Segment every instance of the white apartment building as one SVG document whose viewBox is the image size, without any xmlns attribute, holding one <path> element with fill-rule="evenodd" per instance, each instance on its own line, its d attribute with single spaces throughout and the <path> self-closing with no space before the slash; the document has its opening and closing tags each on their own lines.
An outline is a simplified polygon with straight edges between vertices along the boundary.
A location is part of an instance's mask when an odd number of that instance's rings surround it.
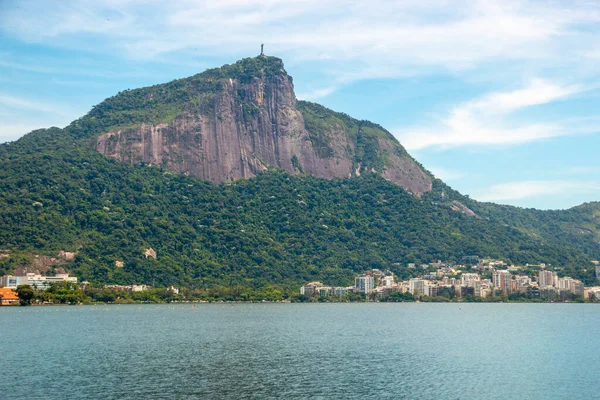
<svg viewBox="0 0 600 400">
<path fill-rule="evenodd" d="M 77 277 L 70 277 L 69 274 L 57 274 L 54 276 L 43 276 L 39 274 L 33 273 L 27 273 L 26 277 L 17 277 L 17 285 L 29 285 L 33 287 L 41 290 L 45 290 L 49 288 L 52 283 L 65 282 L 77 283 Z"/>
<path fill-rule="evenodd" d="M 417 278 L 413 278 L 409 280 L 409 290 L 411 294 L 416 295 L 424 295 L 425 285 L 425 280 Z"/>
<path fill-rule="evenodd" d="M 379 281 L 380 286 L 389 287 L 393 286 L 394 284 L 394 279 L 393 275 L 389 275 L 387 276 L 383 276 Z"/>
<path fill-rule="evenodd" d="M 475 273 L 463 273 L 461 277 L 461 284 L 462 286 L 473 287 L 475 286 L 475 282 L 480 280 L 481 279 L 479 274 Z"/>
<path fill-rule="evenodd" d="M 360 292 L 367 294 L 373 292 L 375 287 L 374 286 L 374 280 L 373 276 L 365 275 L 361 275 L 363 276 L 356 277 L 355 280 L 355 288 Z"/>
</svg>

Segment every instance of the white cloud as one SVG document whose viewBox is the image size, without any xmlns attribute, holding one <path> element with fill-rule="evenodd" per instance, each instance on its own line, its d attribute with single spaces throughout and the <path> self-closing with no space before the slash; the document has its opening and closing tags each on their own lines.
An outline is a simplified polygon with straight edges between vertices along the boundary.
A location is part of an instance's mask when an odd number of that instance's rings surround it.
<svg viewBox="0 0 600 400">
<path fill-rule="evenodd" d="M 64 106 L 50 100 L 32 99 L 8 95 L 0 92 L 0 143 L 15 140 L 27 133 L 33 130 L 53 126 L 64 126 L 83 114 L 80 109 L 79 111 L 69 106 Z"/>
<path fill-rule="evenodd" d="M 367 79 L 414 76 L 448 71 L 470 76 L 477 73 L 496 79 L 503 64 L 517 62 L 534 69 L 560 70 L 573 76 L 580 74 L 597 75 L 597 61 L 593 56 L 597 51 L 600 4 L 583 0 L 567 3 L 542 3 L 520 0 L 462 2 L 458 0 L 403 1 L 367 0 L 346 1 L 294 0 L 183 0 L 168 2 L 157 0 L 70 0 L 41 2 L 24 0 L 16 7 L 0 3 L 0 30 L 21 40 L 120 56 L 139 60 L 168 60 L 178 64 L 216 54 L 235 57 L 257 54 L 260 43 L 266 43 L 266 53 L 279 56 L 291 64 L 318 62 L 318 74 L 326 75 L 328 88 L 304 94 L 305 98 L 319 99 L 354 81 Z M 532 127 L 525 132 L 539 136 L 548 126 Z"/>
<path fill-rule="evenodd" d="M 307 100 L 311 101 L 326 97 L 327 96 L 333 93 L 337 88 L 333 86 L 317 89 L 309 92 L 301 93 L 297 94 L 297 98 L 303 100 Z"/>
<path fill-rule="evenodd" d="M 600 174 L 600 166 L 573 166 L 569 167 L 564 170 L 560 171 L 561 174 L 574 175 Z"/>
<path fill-rule="evenodd" d="M 466 175 L 461 171 L 455 170 L 439 167 L 434 166 L 434 167 L 429 166 L 427 169 L 434 174 L 434 176 L 446 182 L 451 181 L 455 181 L 463 178 Z"/>
<path fill-rule="evenodd" d="M 43 102 L 35 101 L 23 98 L 0 93 L 0 106 L 2 106 L 11 109 L 23 109 L 28 110 L 39 111 L 45 113 L 57 114 L 62 116 L 71 114 L 65 111 L 64 107 L 58 107 L 50 102 Z"/>
<path fill-rule="evenodd" d="M 519 144 L 541 139 L 565 135 L 572 131 L 567 131 L 560 123 L 507 123 L 511 113 L 529 107 L 553 102 L 583 91 L 583 88 L 576 86 L 562 86 L 538 79 L 534 79 L 527 87 L 509 92 L 503 92 L 493 93 L 455 107 L 449 114 L 441 119 L 439 126 L 431 128 L 403 129 L 397 130 L 396 135 L 401 142 L 407 149 L 414 150 L 433 146 L 444 147 L 453 147 L 469 145 L 496 145 Z"/>
<path fill-rule="evenodd" d="M 583 181 L 549 180 L 547 181 L 534 180 L 530 181 L 523 181 L 511 182 L 494 185 L 485 190 L 480 191 L 473 196 L 477 200 L 489 202 L 518 200 L 540 196 L 575 194 L 597 194 L 600 190 L 600 181 Z"/>
<path fill-rule="evenodd" d="M 524 0 L 462 2 L 458 0 L 406 1 L 359 0 L 351 2 L 336 0 L 324 2 L 316 0 L 262 0 L 178 1 L 98 0 L 92 1 L 67 0 L 59 2 L 21 2 L 19 8 L 5 6 L 0 15 L 0 29 L 27 40 L 83 48 L 88 48 L 90 35 L 100 39 L 99 45 L 135 58 L 161 57 L 166 53 L 194 49 L 204 52 L 215 51 L 237 53 L 255 49 L 264 40 L 270 53 L 306 60 L 320 60 L 327 59 L 350 62 L 345 68 L 357 72 L 385 64 L 389 72 L 401 74 L 417 66 L 432 66 L 457 70 L 471 68 L 480 63 L 498 59 L 567 61 L 571 54 L 581 59 L 597 41 L 589 32 L 575 28 L 579 24 L 592 24 L 600 20 L 598 3 L 582 1 L 570 4 L 529 2 Z"/>
</svg>

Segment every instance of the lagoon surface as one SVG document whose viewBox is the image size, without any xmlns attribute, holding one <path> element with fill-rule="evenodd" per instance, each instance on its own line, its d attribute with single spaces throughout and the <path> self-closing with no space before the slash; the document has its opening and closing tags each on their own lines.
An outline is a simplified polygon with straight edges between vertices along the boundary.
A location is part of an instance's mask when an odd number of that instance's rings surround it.
<svg viewBox="0 0 600 400">
<path fill-rule="evenodd" d="M 364 399 L 591 399 L 600 397 L 600 304 L 482 304 L 355 303 L 351 304 L 256 304 L 130 305 L 53 307 L 0 307 L 0 331 L 2 335 L 0 397 L 35 399 L 258 399 L 281 398 Z"/>
</svg>

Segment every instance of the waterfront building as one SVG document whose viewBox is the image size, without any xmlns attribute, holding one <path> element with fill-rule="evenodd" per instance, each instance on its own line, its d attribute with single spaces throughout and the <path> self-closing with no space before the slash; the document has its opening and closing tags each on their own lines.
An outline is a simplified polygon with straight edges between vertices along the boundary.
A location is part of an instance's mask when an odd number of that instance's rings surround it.
<svg viewBox="0 0 600 400">
<path fill-rule="evenodd" d="M 45 290 L 49 288 L 52 283 L 67 282 L 73 283 L 77 283 L 77 277 L 70 277 L 69 274 L 57 274 L 54 276 L 44 276 L 38 273 L 28 273 L 24 276 L 17 276 L 16 282 L 17 286 L 20 285 L 29 285 L 37 289 L 41 290 Z"/>
<path fill-rule="evenodd" d="M 446 276 L 442 278 L 441 283 L 441 284 L 446 285 L 459 285 L 461 284 L 461 280 L 456 278 L 451 278 Z"/>
<path fill-rule="evenodd" d="M 511 273 L 507 270 L 498 270 L 493 272 L 492 280 L 494 288 L 499 289 L 505 294 L 509 293 L 511 288 Z"/>
<path fill-rule="evenodd" d="M 595 301 L 599 301 L 600 299 L 600 287 L 596 286 L 597 287 L 589 287 L 585 288 L 584 295 L 584 299 L 589 300 Z"/>
<path fill-rule="evenodd" d="M 416 296 L 420 295 L 424 295 L 425 284 L 425 280 L 417 278 L 413 278 L 409 280 L 409 289 L 410 293 Z"/>
<path fill-rule="evenodd" d="M 554 287 L 556 286 L 558 282 L 558 278 L 556 273 L 551 271 L 541 270 L 539 273 L 539 278 L 538 280 L 540 289 L 543 289 L 547 287 Z"/>
<path fill-rule="evenodd" d="M 490 295 L 492 294 L 492 285 L 490 281 L 488 280 L 479 280 L 474 282 L 474 286 L 473 287 L 474 291 L 474 295 L 478 297 L 485 298 Z"/>
<path fill-rule="evenodd" d="M 585 289 L 584 285 L 581 281 L 577 280 L 574 280 L 573 285 L 571 291 L 574 294 L 578 297 L 584 297 Z"/>
<path fill-rule="evenodd" d="M 393 275 L 386 275 L 388 276 L 383 276 L 383 277 L 379 279 L 379 286 L 388 287 L 392 287 L 394 284 L 394 279 Z"/>
<path fill-rule="evenodd" d="M 11 288 L 9 287 L 3 287 L 5 288 L 0 288 L 0 297 L 1 305 L 9 305 L 18 302 L 19 300 L 17 293 Z"/>
<path fill-rule="evenodd" d="M 571 292 L 571 290 L 574 285 L 574 279 L 573 279 L 569 277 L 565 277 L 563 278 L 559 278 L 558 281 L 558 289 L 562 291 L 566 291 Z"/>
<path fill-rule="evenodd" d="M 300 288 L 300 294 L 308 296 L 312 296 L 319 292 L 320 288 L 324 286 L 321 282 L 312 282 L 305 285 Z"/>
<path fill-rule="evenodd" d="M 511 283 L 511 290 L 512 292 L 524 294 L 529 292 L 533 284 L 531 278 L 525 275 L 519 275 L 515 277 L 515 278 Z"/>
<path fill-rule="evenodd" d="M 335 295 L 345 295 L 349 293 L 349 288 L 347 287 L 333 287 L 332 290 L 332 294 Z"/>
<path fill-rule="evenodd" d="M 0 277 L 0 288 L 16 288 L 17 286 L 17 277 L 15 276 L 10 275 L 7 275 Z"/>
<path fill-rule="evenodd" d="M 423 294 L 426 296 L 438 296 L 439 292 L 439 288 L 437 285 L 425 283 L 423 287 Z"/>
<path fill-rule="evenodd" d="M 361 292 L 366 294 L 370 293 L 375 290 L 374 289 L 374 280 L 373 276 L 367 275 L 362 275 L 360 276 L 355 278 L 355 287 L 358 292 Z"/>
<path fill-rule="evenodd" d="M 476 273 L 463 273 L 461 277 L 461 286 L 475 287 L 475 282 L 480 280 L 480 275 Z"/>
</svg>

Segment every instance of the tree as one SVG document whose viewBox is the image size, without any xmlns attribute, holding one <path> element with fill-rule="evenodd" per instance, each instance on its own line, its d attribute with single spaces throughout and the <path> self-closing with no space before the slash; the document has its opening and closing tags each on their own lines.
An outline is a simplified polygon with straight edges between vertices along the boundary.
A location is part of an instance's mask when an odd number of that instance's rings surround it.
<svg viewBox="0 0 600 400">
<path fill-rule="evenodd" d="M 31 300 L 34 296 L 34 291 L 31 287 L 30 285 L 19 285 L 17 288 L 17 294 L 20 300 L 21 305 L 24 306 L 29 305 L 31 304 Z"/>
</svg>

